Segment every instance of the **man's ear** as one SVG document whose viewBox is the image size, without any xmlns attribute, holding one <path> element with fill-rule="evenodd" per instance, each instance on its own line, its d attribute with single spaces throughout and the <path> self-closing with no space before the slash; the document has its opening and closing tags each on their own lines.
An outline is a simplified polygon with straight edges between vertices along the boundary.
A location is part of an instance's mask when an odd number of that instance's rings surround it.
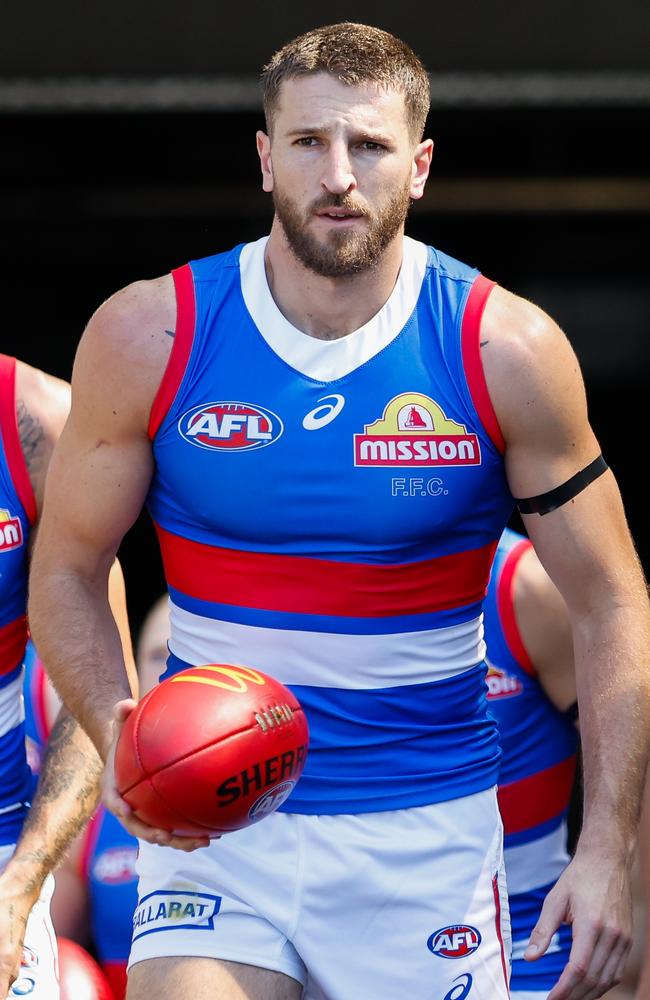
<svg viewBox="0 0 650 1000">
<path fill-rule="evenodd" d="M 271 158 L 271 144 L 270 137 L 265 133 L 260 130 L 256 134 L 256 139 L 257 149 L 260 160 L 262 176 L 262 186 L 264 191 L 269 193 L 273 191 L 273 174 Z"/>
<path fill-rule="evenodd" d="M 410 191 L 410 197 L 414 200 L 420 199 L 423 195 L 425 186 L 429 173 L 433 152 L 434 144 L 431 139 L 427 139 L 417 145 L 413 155 L 411 184 Z"/>
</svg>

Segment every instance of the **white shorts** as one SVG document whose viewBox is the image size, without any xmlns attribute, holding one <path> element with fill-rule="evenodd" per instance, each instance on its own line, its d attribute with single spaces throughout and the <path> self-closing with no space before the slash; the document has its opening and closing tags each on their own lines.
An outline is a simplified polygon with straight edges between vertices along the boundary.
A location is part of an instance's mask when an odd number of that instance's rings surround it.
<svg viewBox="0 0 650 1000">
<path fill-rule="evenodd" d="M 541 991 L 515 991 L 510 994 L 510 1000 L 546 1000 L 549 992 L 548 988 Z"/>
<path fill-rule="evenodd" d="M 34 905 L 29 916 L 26 928 L 20 974 L 8 994 L 8 999 L 28 997 L 32 1000 L 59 1000 L 58 962 L 56 940 L 50 916 L 50 903 L 54 888 L 54 880 L 52 875 L 48 875 L 40 896 Z M 0 848 L 0 871 L 4 866 L 13 852 L 13 845 Z"/>
<path fill-rule="evenodd" d="M 226 836 L 191 854 L 141 842 L 137 868 L 140 879 L 130 964 L 165 956 L 202 956 L 248 964 L 282 972 L 305 985 L 305 1000 L 357 1000 L 361 997 L 424 1000 L 506 1000 L 510 945 L 509 915 L 503 872 L 501 823 L 493 789 L 472 796 L 419 808 L 357 815 L 311 816 L 276 812 L 250 828 Z"/>
</svg>

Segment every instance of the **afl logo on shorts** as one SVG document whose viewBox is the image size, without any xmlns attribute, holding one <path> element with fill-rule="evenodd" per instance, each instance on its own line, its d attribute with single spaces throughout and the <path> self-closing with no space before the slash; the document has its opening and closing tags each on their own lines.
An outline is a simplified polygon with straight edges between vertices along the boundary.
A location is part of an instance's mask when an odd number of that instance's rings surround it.
<svg viewBox="0 0 650 1000">
<path fill-rule="evenodd" d="M 183 414 L 178 423 L 179 432 L 186 441 L 202 449 L 226 452 L 255 450 L 274 443 L 283 433 L 283 424 L 280 418 L 273 412 L 256 404 L 233 401 L 218 401 L 197 406 Z"/>
<path fill-rule="evenodd" d="M 429 949 L 433 954 L 446 959 L 459 959 L 469 956 L 477 950 L 481 942 L 480 932 L 474 927 L 467 925 L 450 925 L 434 932 L 428 940 L 427 944 Z"/>
</svg>

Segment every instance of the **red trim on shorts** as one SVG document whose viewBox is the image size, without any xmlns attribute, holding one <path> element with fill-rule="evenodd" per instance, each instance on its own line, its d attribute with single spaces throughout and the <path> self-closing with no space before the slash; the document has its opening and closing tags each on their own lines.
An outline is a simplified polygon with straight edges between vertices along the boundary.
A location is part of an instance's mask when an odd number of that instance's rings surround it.
<svg viewBox="0 0 650 1000">
<path fill-rule="evenodd" d="M 89 878 L 90 872 L 90 861 L 98 840 L 101 828 L 105 807 L 100 805 L 87 823 L 83 836 L 80 853 L 78 861 L 78 874 L 85 884 Z"/>
<path fill-rule="evenodd" d="M 149 437 L 153 440 L 173 402 L 184 375 L 193 343 L 196 318 L 196 307 L 193 277 L 190 265 L 186 265 L 172 271 L 176 295 L 177 315 L 174 341 L 167 365 L 151 409 L 148 431 Z"/>
<path fill-rule="evenodd" d="M 185 595 L 206 601 L 262 610 L 354 617 L 378 617 L 435 612 L 473 604 L 483 598 L 496 543 L 476 549 L 405 564 L 365 564 L 275 553 L 259 553 L 212 546 L 173 534 L 156 524 L 167 583 Z"/>
<path fill-rule="evenodd" d="M 0 431 L 9 470 L 16 491 L 31 526 L 37 521 L 37 505 L 21 444 L 19 435 L 16 408 L 16 358 L 0 354 Z"/>
<path fill-rule="evenodd" d="M 498 450 L 503 454 L 505 450 L 505 442 L 492 403 L 485 378 L 480 349 L 480 328 L 482 315 L 488 298 L 495 284 L 480 274 L 475 280 L 467 298 L 463 315 L 461 331 L 462 354 L 465 373 L 472 400 L 485 429 Z"/>
<path fill-rule="evenodd" d="M 500 946 L 502 966 L 507 995 L 510 998 L 509 983 L 504 943 L 501 928 L 501 905 L 498 881 L 498 874 L 492 877 L 492 883 L 495 905 L 495 923 L 497 936 Z"/>
<path fill-rule="evenodd" d="M 568 807 L 572 791 L 576 766 L 576 755 L 574 754 L 559 763 L 522 779 L 498 786 L 498 804 L 506 834 L 514 834 L 535 828 L 561 815 Z"/>
<path fill-rule="evenodd" d="M 516 618 L 514 600 L 514 583 L 516 570 L 523 555 L 532 548 L 532 544 L 528 539 L 524 539 L 513 547 L 504 561 L 498 583 L 497 594 L 497 604 L 499 616 L 506 642 L 514 658 L 524 671 L 532 677 L 536 676 L 536 669 L 524 644 Z"/>
</svg>

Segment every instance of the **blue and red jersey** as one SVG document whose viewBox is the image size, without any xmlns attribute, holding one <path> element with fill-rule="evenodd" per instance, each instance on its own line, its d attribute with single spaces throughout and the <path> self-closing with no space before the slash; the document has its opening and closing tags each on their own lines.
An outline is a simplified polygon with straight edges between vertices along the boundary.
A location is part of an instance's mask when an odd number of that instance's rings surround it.
<svg viewBox="0 0 650 1000">
<path fill-rule="evenodd" d="M 506 529 L 497 549 L 485 606 L 485 636 L 487 645 L 489 708 L 498 723 L 502 752 L 499 786 L 499 803 L 504 825 L 505 862 L 511 915 L 513 948 L 511 990 L 549 990 L 558 979 L 568 959 L 571 943 L 571 928 L 564 924 L 555 936 L 546 955 L 533 963 L 523 962 L 523 954 L 545 898 L 570 859 L 567 850 L 567 817 L 575 771 L 578 738 L 572 720 L 553 705 L 537 678 L 517 624 L 514 603 L 515 575 L 522 556 L 531 549 L 531 543 L 519 534 Z"/>
<path fill-rule="evenodd" d="M 283 810 L 306 813 L 360 812 L 416 806 L 470 794 L 497 783 L 499 753 L 495 726 L 487 711 L 481 613 L 493 554 L 513 506 L 504 471 L 503 443 L 484 380 L 479 347 L 480 316 L 493 285 L 473 269 L 405 237 L 402 271 L 387 304 L 364 327 L 337 341 L 317 340 L 292 327 L 276 306 L 265 278 L 265 239 L 185 266 L 174 273 L 178 310 L 175 345 L 150 418 L 156 469 L 147 502 L 158 533 L 171 602 L 170 674 L 189 665 L 214 662 L 241 663 L 264 670 L 292 688 L 305 710 L 312 733 L 306 770 Z"/>
<path fill-rule="evenodd" d="M 16 360 L 0 354 L 0 846 L 14 843 L 20 831 L 31 796 L 32 780 L 26 757 L 24 714 L 22 691 L 22 667 L 28 634 L 26 617 L 29 531 L 36 519 L 36 504 L 19 437 L 16 412 Z"/>
</svg>

